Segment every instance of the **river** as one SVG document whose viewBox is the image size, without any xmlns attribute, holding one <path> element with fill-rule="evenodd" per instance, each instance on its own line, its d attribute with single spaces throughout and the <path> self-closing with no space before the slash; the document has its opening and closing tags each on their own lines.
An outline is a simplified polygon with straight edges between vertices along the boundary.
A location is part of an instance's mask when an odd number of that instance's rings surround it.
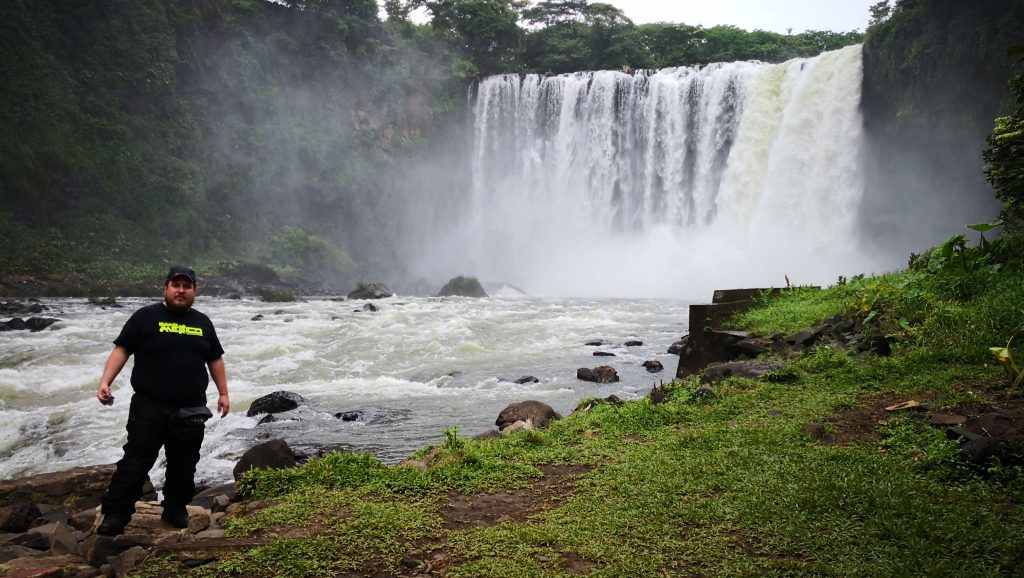
<svg viewBox="0 0 1024 578">
<path fill-rule="evenodd" d="M 195 306 L 213 319 L 225 350 L 233 411 L 225 418 L 209 421 L 196 482 L 209 483 L 230 480 L 232 467 L 245 450 L 263 439 L 282 438 L 299 451 L 338 450 L 371 453 L 386 463 L 396 463 L 416 450 L 444 439 L 443 429 L 456 425 L 461 435 L 474 435 L 493 428 L 496 415 L 509 403 L 531 398 L 546 402 L 565 415 L 583 398 L 613 395 L 629 400 L 645 396 L 654 384 L 672 379 L 678 358 L 665 351 L 684 334 L 688 311 L 685 301 L 650 299 L 495 297 L 485 299 L 398 297 L 375 301 L 379 312 L 362 312 L 364 302 L 317 297 L 286 304 L 199 297 Z M 116 403 L 105 408 L 94 397 L 102 366 L 123 323 L 135 309 L 155 299 L 121 299 L 122 308 L 103 308 L 79 299 L 47 300 L 44 315 L 62 320 L 43 332 L 9 331 L 0 334 L 0 480 L 117 461 L 126 438 L 124 427 L 131 395 L 131 360 L 112 387 Z M 308 404 L 280 417 L 294 418 L 261 425 L 244 413 L 254 399 L 280 389 L 307 397 Z M 614 365 L 622 381 L 602 386 L 575 379 L 576 368 Z M 641 365 L 646 359 L 659 359 L 666 371 L 650 374 Z M 359 420 L 346 422 L 334 416 L 341 412 L 358 412 Z M 162 479 L 162 456 L 152 474 L 158 488 Z M 513 381 L 528 374 L 540 381 L 518 385 Z M 215 408 L 216 388 L 208 389 L 209 407 Z M 594 357 L 594 350 L 612 351 L 616 357 Z M 599 348 L 584 344 L 599 338 L 607 343 Z M 641 340 L 642 346 L 624 347 L 626 340 Z"/>
</svg>

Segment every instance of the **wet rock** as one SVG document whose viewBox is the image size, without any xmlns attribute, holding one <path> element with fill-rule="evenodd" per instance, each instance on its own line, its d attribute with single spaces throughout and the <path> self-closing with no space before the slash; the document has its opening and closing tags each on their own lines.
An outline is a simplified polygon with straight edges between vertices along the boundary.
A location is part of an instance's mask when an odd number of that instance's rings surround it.
<svg viewBox="0 0 1024 578">
<path fill-rule="evenodd" d="M 110 307 L 113 308 L 120 308 L 124 306 L 116 301 L 116 297 L 112 296 L 108 296 L 106 297 L 90 297 L 87 302 L 91 305 L 98 306 L 104 308 Z"/>
<path fill-rule="evenodd" d="M 378 312 L 378 307 L 371 303 L 365 303 L 360 311 L 365 312 L 369 312 L 373 313 Z"/>
<path fill-rule="evenodd" d="M 550 405 L 534 400 L 527 400 L 509 405 L 500 412 L 495 422 L 499 430 L 504 430 L 516 422 L 523 422 L 533 427 L 542 428 L 547 427 L 552 420 L 556 420 L 562 417 Z"/>
<path fill-rule="evenodd" d="M 261 425 L 278 421 L 274 414 L 267 413 L 264 417 L 260 419 L 257 425 Z"/>
<path fill-rule="evenodd" d="M 246 414 L 249 417 L 265 413 L 279 413 L 289 411 L 294 409 L 306 401 L 303 397 L 295 393 L 284 391 L 277 391 L 254 400 Z"/>
<path fill-rule="evenodd" d="M 743 355 L 754 358 L 769 350 L 772 342 L 767 339 L 755 337 L 751 337 L 737 341 L 732 347 L 732 350 L 739 355 Z"/>
<path fill-rule="evenodd" d="M 237 494 L 236 484 L 232 482 L 215 486 L 207 489 L 195 495 L 189 505 L 205 508 L 214 512 L 219 512 L 225 510 L 230 503 L 234 500 Z"/>
<path fill-rule="evenodd" d="M 629 340 L 624 343 L 624 346 L 629 347 L 643 346 L 643 341 L 637 340 Z"/>
<path fill-rule="evenodd" d="M 43 555 L 43 551 L 9 543 L 3 543 L 0 547 L 0 565 L 14 559 L 28 557 Z"/>
<path fill-rule="evenodd" d="M 378 299 L 391 297 L 394 293 L 381 283 L 362 283 L 354 290 L 347 295 L 348 299 Z"/>
<path fill-rule="evenodd" d="M 804 330 L 787 337 L 786 341 L 790 346 L 797 345 L 806 347 L 814 344 L 818 336 L 812 331 Z"/>
<path fill-rule="evenodd" d="M 29 503 L 21 503 L 0 507 L 0 531 L 18 533 L 27 531 L 29 529 L 31 522 L 41 515 L 39 508 L 35 504 Z"/>
<path fill-rule="evenodd" d="M 267 468 L 272 469 L 283 469 L 297 466 L 296 459 L 288 445 L 284 440 L 276 439 L 254 446 L 245 452 L 233 469 L 234 480 L 238 480 L 241 474 L 251 469 Z"/>
<path fill-rule="evenodd" d="M 34 528 L 28 533 L 30 536 L 35 535 L 40 537 L 44 545 L 41 549 L 57 555 L 66 554 L 77 554 L 78 548 L 78 543 L 73 531 L 67 524 L 60 522 L 55 522 Z"/>
<path fill-rule="evenodd" d="M 658 373 L 664 370 L 664 366 L 660 361 L 651 359 L 653 360 L 647 360 L 641 365 L 650 373 Z"/>
<path fill-rule="evenodd" d="M 601 346 L 607 344 L 605 343 L 608 343 L 603 340 L 593 340 L 586 343 L 585 344 L 585 345 L 590 346 Z"/>
<path fill-rule="evenodd" d="M 139 533 L 127 533 L 117 536 L 104 536 L 97 534 L 91 535 L 82 542 L 82 556 L 89 565 L 99 567 L 108 563 L 108 558 L 114 557 L 134 547 L 141 547 L 146 548 L 155 544 L 156 540 L 153 536 Z"/>
<path fill-rule="evenodd" d="M 357 421 L 360 417 L 358 412 L 340 412 L 335 414 L 335 417 L 343 421 L 348 422 L 353 421 Z"/>
<path fill-rule="evenodd" d="M 987 436 L 998 439 L 1004 439 L 1007 432 L 1011 430 L 1014 424 L 1014 420 L 1012 417 L 998 413 L 987 413 L 980 416 L 968 419 L 964 426 L 964 430 L 970 433 L 978 435 Z"/>
<path fill-rule="evenodd" d="M 42 552 L 49 550 L 50 544 L 42 534 L 35 532 L 24 532 L 16 535 L 7 540 L 7 544 L 23 547 Z"/>
<path fill-rule="evenodd" d="M 61 320 L 54 318 L 32 317 L 28 319 L 15 318 L 5 324 L 4 322 L 0 322 L 0 326 L 5 326 L 5 330 L 27 330 L 31 332 L 38 332 L 55 323 Z"/>
<path fill-rule="evenodd" d="M 97 570 L 86 565 L 78 557 L 70 555 L 62 555 L 58 556 L 40 556 L 19 558 L 13 559 L 0 565 L 0 576 L 6 576 L 12 578 L 58 578 L 84 576 L 90 577 L 99 575 Z"/>
<path fill-rule="evenodd" d="M 41 331 L 60 320 L 55 318 L 39 317 L 32 317 L 25 321 L 26 328 L 31 332 L 36 332 Z"/>
<path fill-rule="evenodd" d="M 488 295 L 478 280 L 474 277 L 458 276 L 448 281 L 440 290 L 437 295 L 439 297 L 453 296 L 474 297 L 487 297 Z"/>
<path fill-rule="evenodd" d="M 264 316 L 261 314 L 257 314 L 250 319 L 250 321 L 260 321 L 264 319 Z"/>
<path fill-rule="evenodd" d="M 619 381 L 619 377 L 616 370 L 612 367 L 607 365 L 603 365 L 592 369 L 588 368 L 579 368 L 577 371 L 577 378 L 581 380 L 605 384 Z"/>
<path fill-rule="evenodd" d="M 72 511 L 98 506 L 101 496 L 105 493 L 115 466 L 115 464 L 74 468 L 60 472 L 43 474 L 10 480 L 0 481 L 0 506 L 4 506 L 28 503 L 41 504 L 61 505 Z M 155 498 L 155 491 L 147 479 L 144 489 L 144 499 Z"/>
<path fill-rule="evenodd" d="M 730 377 L 739 377 L 751 379 L 756 379 L 768 372 L 777 370 L 784 366 L 782 364 L 766 363 L 755 361 L 733 361 L 735 362 L 717 363 L 710 364 L 705 371 L 701 379 L 702 383 L 718 383 Z"/>
<path fill-rule="evenodd" d="M 539 379 L 531 375 L 527 375 L 519 378 L 514 381 L 514 383 L 518 384 L 535 383 L 539 383 Z"/>
<path fill-rule="evenodd" d="M 41 526 L 54 522 L 61 522 L 67 524 L 69 523 L 69 514 L 66 507 L 49 504 L 36 504 L 41 514 L 30 523 L 30 528 Z"/>
<path fill-rule="evenodd" d="M 148 551 L 140 546 L 134 546 L 117 555 L 111 563 L 113 567 L 116 576 L 125 576 L 141 562 L 148 557 Z"/>
<path fill-rule="evenodd" d="M 667 353 L 676 355 L 680 355 L 684 348 L 686 344 L 686 337 L 674 343 L 668 348 Z"/>
<path fill-rule="evenodd" d="M 591 355 L 601 357 L 614 357 L 615 355 L 614 353 L 602 351 L 596 351 Z"/>
<path fill-rule="evenodd" d="M 682 378 L 703 371 L 710 363 L 732 361 L 736 355 L 731 347 L 737 342 L 750 337 L 749 333 L 737 331 L 729 331 L 707 330 L 696 334 L 692 333 L 686 337 L 684 347 L 680 354 L 680 360 L 675 377 Z"/>
<path fill-rule="evenodd" d="M 947 439 L 961 439 L 961 445 L 960 452 L 963 459 L 969 462 L 980 466 L 993 457 L 998 457 L 1001 453 L 998 441 L 992 437 L 971 433 L 960 427 L 951 427 L 946 429 Z"/>
<path fill-rule="evenodd" d="M 17 301 L 9 300 L 0 303 L 0 316 L 12 316 L 38 314 L 47 308 L 37 301 L 28 303 L 24 303 Z"/>
</svg>

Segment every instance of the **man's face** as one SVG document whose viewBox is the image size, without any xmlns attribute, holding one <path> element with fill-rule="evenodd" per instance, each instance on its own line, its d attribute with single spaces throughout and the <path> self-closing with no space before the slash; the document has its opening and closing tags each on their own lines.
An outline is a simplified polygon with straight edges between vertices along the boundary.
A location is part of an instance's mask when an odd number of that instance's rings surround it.
<svg viewBox="0 0 1024 578">
<path fill-rule="evenodd" d="M 195 285 L 186 276 L 177 276 L 168 281 L 165 286 L 164 295 L 165 303 L 168 308 L 175 311 L 187 311 L 192 305 L 196 296 Z"/>
</svg>

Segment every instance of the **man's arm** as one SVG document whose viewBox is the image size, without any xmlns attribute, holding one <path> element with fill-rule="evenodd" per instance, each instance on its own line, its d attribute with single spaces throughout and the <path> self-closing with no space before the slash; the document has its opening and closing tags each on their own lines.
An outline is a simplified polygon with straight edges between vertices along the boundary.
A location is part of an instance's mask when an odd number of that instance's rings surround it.
<svg viewBox="0 0 1024 578">
<path fill-rule="evenodd" d="M 98 388 L 97 397 L 100 402 L 104 405 L 109 405 L 113 403 L 113 397 L 110 392 L 110 385 L 124 367 L 130 355 L 125 347 L 120 345 L 116 345 L 111 352 L 105 364 Z"/>
<path fill-rule="evenodd" d="M 218 391 L 218 402 L 217 406 L 222 418 L 228 414 L 230 406 L 225 364 L 222 356 L 207 363 L 210 373 Z"/>
</svg>

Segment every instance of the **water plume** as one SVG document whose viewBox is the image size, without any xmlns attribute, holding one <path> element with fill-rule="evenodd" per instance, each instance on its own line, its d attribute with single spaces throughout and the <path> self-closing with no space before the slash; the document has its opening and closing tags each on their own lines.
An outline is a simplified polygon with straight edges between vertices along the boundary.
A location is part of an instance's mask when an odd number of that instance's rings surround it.
<svg viewBox="0 0 1024 578">
<path fill-rule="evenodd" d="M 556 75 L 497 75 L 481 80 L 472 104 L 473 144 L 468 198 L 455 213 L 446 235 L 416 260 L 421 273 L 467 274 L 508 281 L 544 295 L 685 297 L 704 298 L 712 287 L 739 285 L 783 285 L 787 276 L 795 283 L 830 283 L 839 275 L 894 267 L 896 259 L 861 253 L 857 237 L 857 217 L 864 187 L 859 162 L 863 136 L 860 102 L 862 62 L 860 45 L 776 65 L 742 62 L 635 72 L 601 71 Z"/>
</svg>

